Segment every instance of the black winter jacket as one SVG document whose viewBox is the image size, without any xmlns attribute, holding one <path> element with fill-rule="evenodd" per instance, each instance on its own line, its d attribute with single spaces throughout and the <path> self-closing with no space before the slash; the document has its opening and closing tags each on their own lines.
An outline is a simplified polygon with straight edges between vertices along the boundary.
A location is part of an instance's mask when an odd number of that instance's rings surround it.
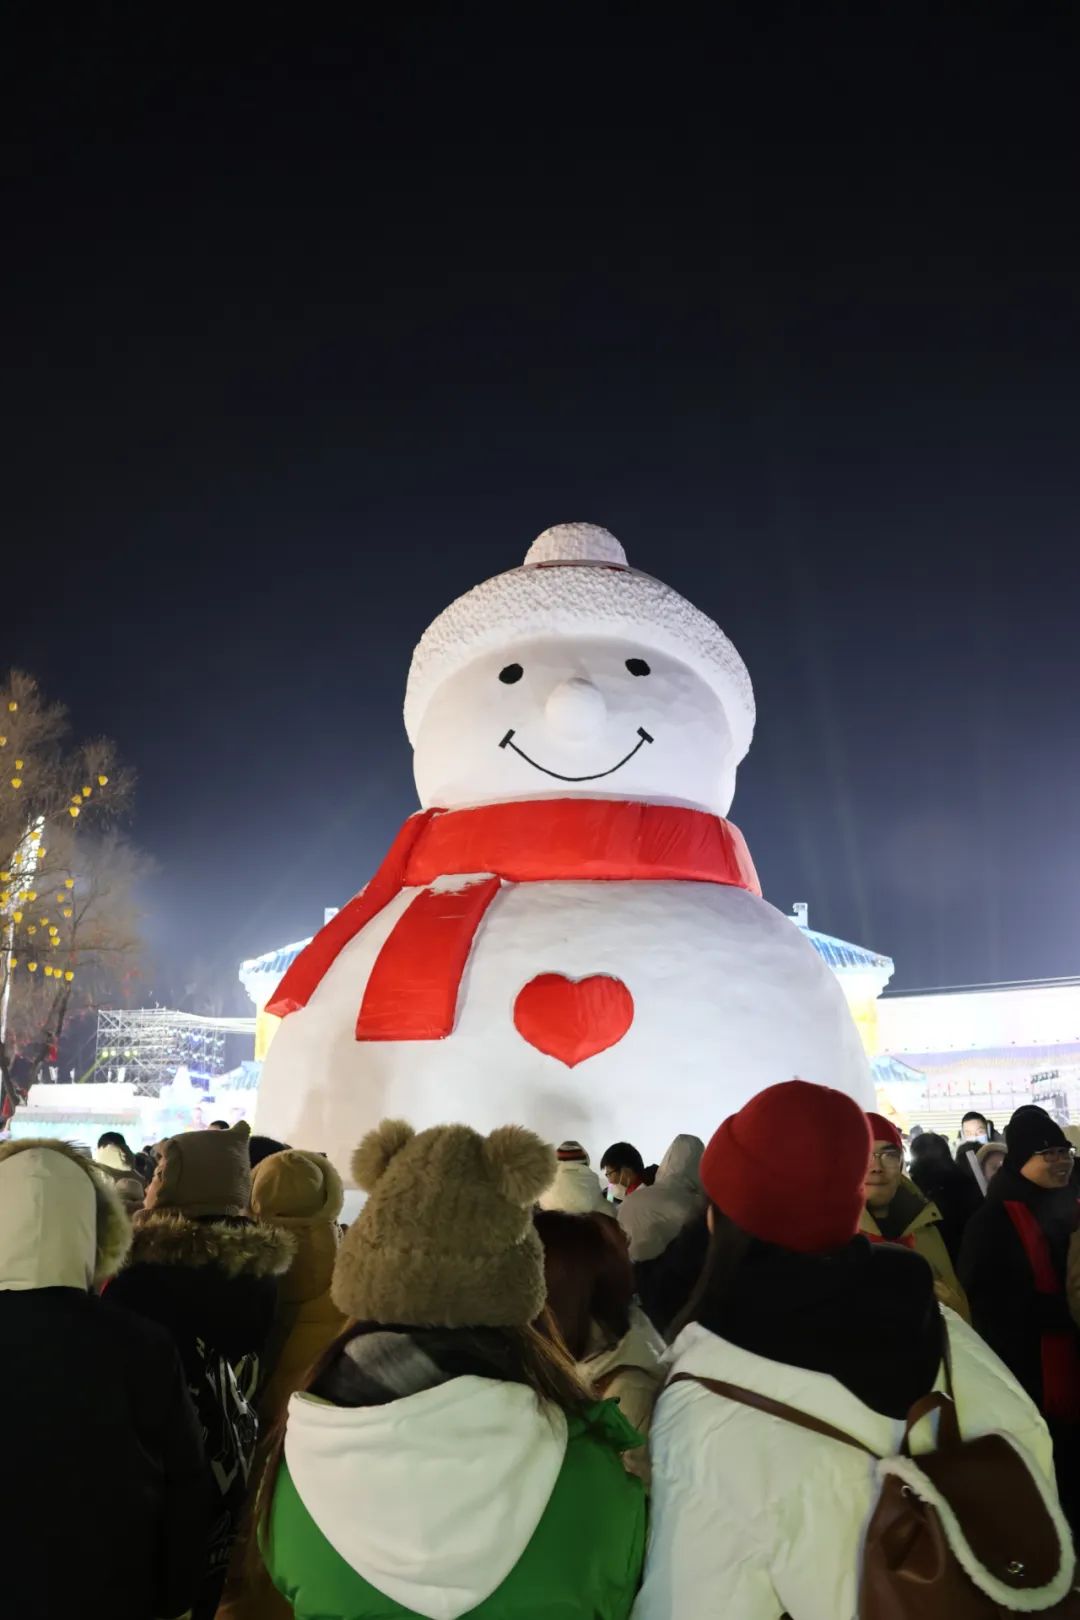
<svg viewBox="0 0 1080 1620">
<path fill-rule="evenodd" d="M 128 1262 L 109 1286 L 105 1298 L 158 1322 L 172 1333 L 189 1376 L 200 1371 L 199 1343 L 222 1354 L 234 1367 L 244 1358 L 261 1356 L 273 1327 L 277 1298 L 277 1278 L 288 1269 L 293 1241 L 279 1229 L 246 1219 L 230 1218 L 189 1219 L 176 1213 L 148 1211 L 136 1217 L 133 1246 Z"/>
<path fill-rule="evenodd" d="M 1056 1273 L 1064 1281 L 1069 1236 L 1076 1222 L 1077 1205 L 1075 1188 L 1046 1192 L 1025 1179 L 1006 1161 L 991 1181 L 984 1204 L 968 1221 L 961 1250 L 959 1275 L 970 1302 L 973 1325 L 1042 1410 L 1042 1334 L 1046 1331 L 1074 1331 L 1064 1291 L 1059 1295 L 1043 1295 L 1036 1290 L 1032 1269 L 1021 1240 L 1005 1207 L 1007 1201 L 1020 1201 L 1033 1211 L 1047 1237 Z"/>
<path fill-rule="evenodd" d="M 174 1344 L 160 1327 L 74 1288 L 0 1291 L 0 1386 L 5 1392 L 2 1432 L 2 1474 L 7 1502 L 4 1568 L 0 1609 L 13 1620 L 52 1620 L 75 1615 L 91 1620 L 156 1620 L 181 1614 L 190 1606 L 204 1569 L 209 1500 L 199 1428 Z"/>
<path fill-rule="evenodd" d="M 277 1279 L 288 1267 L 294 1246 L 291 1236 L 272 1226 L 241 1218 L 190 1219 L 174 1212 L 151 1210 L 137 1216 L 131 1257 L 106 1290 L 105 1302 L 135 1311 L 167 1329 L 176 1343 L 201 1425 L 212 1492 L 212 1516 L 205 1581 L 193 1609 L 197 1620 L 214 1615 L 246 1497 L 258 1426 L 254 1403 L 259 1381 L 260 1362 L 273 1326 L 277 1303 Z"/>
</svg>

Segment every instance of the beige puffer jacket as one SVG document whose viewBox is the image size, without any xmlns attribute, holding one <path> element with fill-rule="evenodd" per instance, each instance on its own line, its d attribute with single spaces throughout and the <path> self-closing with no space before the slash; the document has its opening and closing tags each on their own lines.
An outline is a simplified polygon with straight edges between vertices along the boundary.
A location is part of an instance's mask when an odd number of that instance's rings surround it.
<svg viewBox="0 0 1080 1620">
<path fill-rule="evenodd" d="M 654 1405 L 665 1377 L 659 1361 L 665 1352 L 665 1345 L 643 1312 L 632 1305 L 630 1327 L 625 1336 L 614 1345 L 602 1346 L 595 1328 L 593 1342 L 598 1346 L 578 1364 L 578 1370 L 599 1397 L 617 1400 L 622 1413 L 640 1434 L 648 1436 Z M 648 1447 L 644 1445 L 623 1454 L 627 1470 L 649 1483 Z"/>
</svg>

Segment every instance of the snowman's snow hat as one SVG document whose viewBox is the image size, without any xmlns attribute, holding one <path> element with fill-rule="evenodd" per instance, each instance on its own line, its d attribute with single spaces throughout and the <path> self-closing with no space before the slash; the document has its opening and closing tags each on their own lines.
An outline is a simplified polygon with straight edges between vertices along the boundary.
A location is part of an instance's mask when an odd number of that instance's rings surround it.
<svg viewBox="0 0 1080 1620">
<path fill-rule="evenodd" d="M 547 528 L 531 545 L 522 566 L 481 583 L 447 607 L 427 629 L 414 652 L 405 696 L 404 717 L 409 740 L 415 744 L 425 709 L 438 684 L 479 655 L 532 637 L 553 634 L 621 637 L 670 656 L 692 668 L 715 692 L 723 705 L 733 735 L 737 764 L 749 749 L 755 721 L 755 705 L 749 673 L 734 646 L 710 618 L 661 581 L 629 568 L 623 546 L 605 528 L 576 522 Z"/>
</svg>

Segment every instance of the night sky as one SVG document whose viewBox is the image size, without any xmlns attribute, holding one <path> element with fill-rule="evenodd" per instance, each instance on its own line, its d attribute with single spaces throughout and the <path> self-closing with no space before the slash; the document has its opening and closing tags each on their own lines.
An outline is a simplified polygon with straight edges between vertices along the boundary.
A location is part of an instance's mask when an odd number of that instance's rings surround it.
<svg viewBox="0 0 1080 1620">
<path fill-rule="evenodd" d="M 720 7 L 711 33 L 663 7 L 472 7 L 321 24 L 318 9 L 90 5 L 7 9 L 0 39 L 3 217 L 2 661 L 32 670 L 86 732 L 110 732 L 141 776 L 134 835 L 160 866 L 145 899 L 162 988 L 202 960 L 231 1002 L 238 959 L 303 936 L 366 878 L 415 799 L 400 709 L 411 646 L 438 610 L 480 578 L 518 564 L 535 533 L 561 520 L 603 523 L 622 539 L 633 563 L 674 585 L 721 622 L 751 668 L 760 719 L 733 805 L 774 904 L 809 901 L 811 924 L 895 956 L 900 987 L 1080 973 L 1077 717 L 1080 688 L 1080 288 L 1078 42 L 1074 7 L 917 7 Z"/>
</svg>

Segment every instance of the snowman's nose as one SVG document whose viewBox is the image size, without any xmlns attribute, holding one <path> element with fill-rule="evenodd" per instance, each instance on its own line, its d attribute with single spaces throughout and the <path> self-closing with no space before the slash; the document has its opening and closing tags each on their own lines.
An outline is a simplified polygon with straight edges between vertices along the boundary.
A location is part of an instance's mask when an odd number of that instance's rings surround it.
<svg viewBox="0 0 1080 1620">
<path fill-rule="evenodd" d="M 554 733 L 568 740 L 578 741 L 586 739 L 599 730 L 606 716 L 606 706 L 602 693 L 594 684 L 585 678 L 575 677 L 562 682 L 551 691 L 545 705 L 546 722 Z"/>
</svg>

